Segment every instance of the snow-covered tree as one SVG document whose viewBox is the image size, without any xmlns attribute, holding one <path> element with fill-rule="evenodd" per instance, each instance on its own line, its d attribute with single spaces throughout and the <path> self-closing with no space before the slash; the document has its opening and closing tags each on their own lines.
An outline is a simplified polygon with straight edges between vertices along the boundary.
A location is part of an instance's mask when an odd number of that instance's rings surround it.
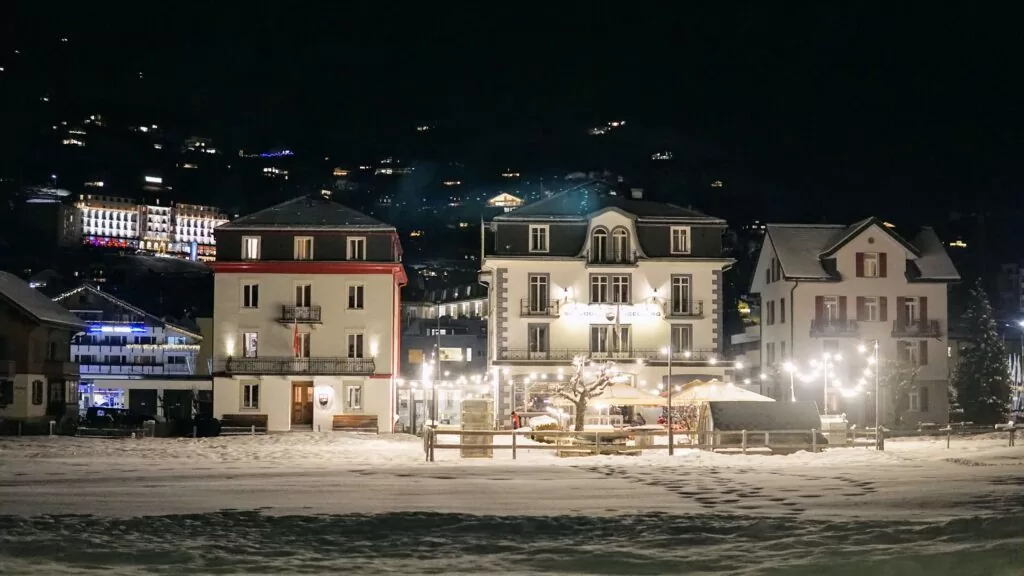
<svg viewBox="0 0 1024 576">
<path fill-rule="evenodd" d="M 879 392 L 883 399 L 886 406 L 892 407 L 892 420 L 889 424 L 895 426 L 900 425 L 903 415 L 909 407 L 908 395 L 915 385 L 917 377 L 920 371 L 920 367 L 906 362 L 893 360 L 889 361 L 880 360 L 879 376 Z"/>
<path fill-rule="evenodd" d="M 572 403 L 575 408 L 575 431 L 584 431 L 585 415 L 590 400 L 600 395 L 612 382 L 613 376 L 610 363 L 602 365 L 593 380 L 588 382 L 584 371 L 588 361 L 587 356 L 576 356 L 573 361 L 574 372 L 567 382 L 559 384 L 554 392 L 555 396 L 562 398 Z"/>
<path fill-rule="evenodd" d="M 954 372 L 952 386 L 956 403 L 963 412 L 963 420 L 981 424 L 992 424 L 1007 421 L 1009 408 L 1010 386 L 1006 350 L 993 318 L 991 307 L 980 279 L 970 293 L 970 299 L 962 319 L 967 337 L 967 341 Z"/>
</svg>

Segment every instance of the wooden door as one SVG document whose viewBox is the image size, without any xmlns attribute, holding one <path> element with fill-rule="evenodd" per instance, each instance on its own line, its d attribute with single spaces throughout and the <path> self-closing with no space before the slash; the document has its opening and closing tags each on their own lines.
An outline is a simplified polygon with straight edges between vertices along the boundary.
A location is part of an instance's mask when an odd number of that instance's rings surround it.
<svg viewBox="0 0 1024 576">
<path fill-rule="evenodd" d="M 313 423 L 313 384 L 310 382 L 293 382 L 292 401 L 292 425 L 307 425 L 311 426 Z"/>
</svg>

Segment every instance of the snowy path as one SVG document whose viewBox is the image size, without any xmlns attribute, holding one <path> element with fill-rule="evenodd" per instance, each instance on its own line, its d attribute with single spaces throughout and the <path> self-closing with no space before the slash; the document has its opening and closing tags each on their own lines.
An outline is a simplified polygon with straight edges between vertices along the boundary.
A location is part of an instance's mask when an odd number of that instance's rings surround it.
<svg viewBox="0 0 1024 576">
<path fill-rule="evenodd" d="M 1022 574 L 1024 556 L 1024 448 L 1004 448 L 998 439 L 963 442 L 948 451 L 935 442 L 892 442 L 884 454 L 858 448 L 782 457 L 728 456 L 686 451 L 678 455 L 560 459 L 547 452 L 523 452 L 515 463 L 507 452 L 490 461 L 459 461 L 449 452 L 437 464 L 424 463 L 418 439 L 334 435 L 286 436 L 229 439 L 117 441 L 65 439 L 0 439 L 0 573 L 254 573 L 404 572 L 409 573 L 539 573 L 599 573 L 818 574 L 827 564 L 829 574 Z"/>
</svg>

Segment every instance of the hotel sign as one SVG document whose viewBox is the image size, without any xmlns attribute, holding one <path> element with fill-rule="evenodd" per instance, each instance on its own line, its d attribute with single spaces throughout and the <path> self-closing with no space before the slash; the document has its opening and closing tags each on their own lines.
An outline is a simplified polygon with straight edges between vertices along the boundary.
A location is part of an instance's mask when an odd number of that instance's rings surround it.
<svg viewBox="0 0 1024 576">
<path fill-rule="evenodd" d="M 624 305 L 619 306 L 599 304 L 572 304 L 564 307 L 561 315 L 564 317 L 613 322 L 617 315 L 620 322 L 625 322 L 635 319 L 661 318 L 664 314 L 661 306 L 654 304 Z"/>
</svg>

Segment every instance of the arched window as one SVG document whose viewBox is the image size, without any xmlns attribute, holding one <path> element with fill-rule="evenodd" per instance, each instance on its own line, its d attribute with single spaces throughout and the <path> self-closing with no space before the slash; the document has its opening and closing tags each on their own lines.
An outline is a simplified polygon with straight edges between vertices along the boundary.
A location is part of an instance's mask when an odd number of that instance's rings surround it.
<svg viewBox="0 0 1024 576">
<path fill-rule="evenodd" d="M 619 262 L 626 262 L 631 259 L 629 245 L 629 236 L 628 232 L 625 228 L 619 227 L 612 231 L 612 248 L 614 261 Z"/>
<path fill-rule="evenodd" d="M 607 260 L 608 254 L 608 231 L 602 228 L 598 228 L 593 231 L 590 252 L 590 260 L 593 262 L 602 262 Z"/>
</svg>

